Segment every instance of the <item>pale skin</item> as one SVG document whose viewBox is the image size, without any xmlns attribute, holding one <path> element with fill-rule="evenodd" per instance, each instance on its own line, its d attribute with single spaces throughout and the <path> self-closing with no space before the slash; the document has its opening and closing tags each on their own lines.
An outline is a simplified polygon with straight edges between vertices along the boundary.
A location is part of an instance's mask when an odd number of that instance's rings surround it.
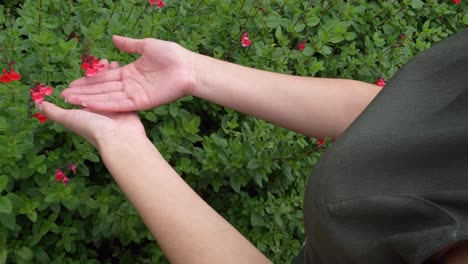
<svg viewBox="0 0 468 264">
<path fill-rule="evenodd" d="M 101 61 L 106 65 L 107 70 L 95 76 L 75 80 L 61 93 L 68 103 L 82 106 L 82 109 L 65 110 L 45 101 L 37 107 L 50 119 L 61 124 L 85 138 L 97 148 L 106 166 L 139 214 L 171 263 L 272 263 L 232 226 L 198 196 L 163 158 L 151 141 L 146 138 L 145 131 L 135 111 L 157 107 L 189 95 L 201 98 L 268 121 L 308 136 L 320 138 L 326 137 L 337 138 L 367 106 L 380 91 L 381 87 L 358 81 L 333 79 L 297 77 L 257 70 L 217 60 L 188 51 L 175 43 L 152 39 L 138 40 L 114 36 L 113 41 L 116 47 L 125 52 L 138 53 L 142 57 L 120 68 L 116 62 Z M 451 264 L 459 262 L 445 262 Z"/>
</svg>

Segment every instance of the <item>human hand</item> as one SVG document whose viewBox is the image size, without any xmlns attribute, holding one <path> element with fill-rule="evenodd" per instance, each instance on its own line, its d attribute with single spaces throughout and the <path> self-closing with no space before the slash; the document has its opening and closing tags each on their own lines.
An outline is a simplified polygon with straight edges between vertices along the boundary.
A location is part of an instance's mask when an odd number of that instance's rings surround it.
<svg viewBox="0 0 468 264">
<path fill-rule="evenodd" d="M 101 142 L 112 142 L 108 140 L 114 137 L 116 143 L 123 139 L 127 140 L 130 138 L 141 137 L 146 138 L 146 134 L 137 112 L 124 112 L 120 113 L 104 112 L 100 112 L 86 108 L 78 109 L 70 109 L 66 110 L 44 100 L 41 104 L 35 106 L 51 120 L 60 124 L 83 137 L 99 149 Z M 100 60 L 110 71 L 119 67 L 117 63 L 113 62 L 109 64 L 106 60 Z"/>
<path fill-rule="evenodd" d="M 125 52 L 142 54 L 140 58 L 133 62 L 122 67 L 102 72 L 94 76 L 81 78 L 72 82 L 61 94 L 67 101 L 72 104 L 85 106 L 89 109 L 100 111 L 122 112 L 149 109 L 172 102 L 182 97 L 190 94 L 194 81 L 193 67 L 195 54 L 185 49 L 176 43 L 154 39 L 136 39 L 114 36 L 113 41 L 116 47 Z"/>
</svg>

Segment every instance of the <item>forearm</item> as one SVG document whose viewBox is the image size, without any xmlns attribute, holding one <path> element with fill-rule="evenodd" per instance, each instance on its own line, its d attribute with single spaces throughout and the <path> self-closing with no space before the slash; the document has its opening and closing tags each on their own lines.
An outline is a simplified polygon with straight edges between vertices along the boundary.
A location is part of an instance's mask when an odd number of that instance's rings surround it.
<svg viewBox="0 0 468 264">
<path fill-rule="evenodd" d="M 145 223 L 167 256 L 171 263 L 270 263 L 263 255 L 233 227 L 198 196 L 179 176 L 146 138 L 130 138 L 122 140 L 114 138 L 100 142 L 98 147 L 104 162 L 116 181 L 134 206 Z"/>
<path fill-rule="evenodd" d="M 353 80 L 301 77 L 262 71 L 241 66 L 200 55 L 196 58 L 197 78 L 193 90 L 193 95 L 236 110 L 265 120 L 305 135 L 320 138 L 328 136 L 336 139 L 357 117 L 380 91 L 380 87 L 370 84 Z"/>
</svg>

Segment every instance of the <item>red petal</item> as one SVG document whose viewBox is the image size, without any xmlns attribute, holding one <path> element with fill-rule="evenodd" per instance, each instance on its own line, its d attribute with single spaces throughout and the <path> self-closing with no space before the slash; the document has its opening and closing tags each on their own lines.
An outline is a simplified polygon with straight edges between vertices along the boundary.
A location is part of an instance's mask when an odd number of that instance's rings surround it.
<svg viewBox="0 0 468 264">
<path fill-rule="evenodd" d="M 40 88 L 39 92 L 43 94 L 48 96 L 52 95 L 53 91 L 52 87 L 48 86 L 44 88 Z"/>
<path fill-rule="evenodd" d="M 21 75 L 13 70 L 12 68 L 9 74 L 9 77 L 11 81 L 17 81 L 21 79 Z"/>
</svg>

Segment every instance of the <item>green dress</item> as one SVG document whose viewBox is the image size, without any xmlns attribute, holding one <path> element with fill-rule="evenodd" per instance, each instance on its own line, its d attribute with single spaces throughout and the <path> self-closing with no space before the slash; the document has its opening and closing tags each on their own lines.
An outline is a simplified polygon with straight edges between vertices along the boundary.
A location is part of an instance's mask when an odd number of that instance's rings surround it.
<svg viewBox="0 0 468 264">
<path fill-rule="evenodd" d="M 414 57 L 408 64 L 401 68 L 365 110 L 337 140 L 317 164 L 308 180 L 304 205 L 304 215 L 306 242 L 302 252 L 294 261 L 298 263 L 323 264 L 345 263 L 377 263 L 382 264 L 421 263 L 440 250 L 456 242 L 468 239 L 468 28 Z"/>
</svg>

